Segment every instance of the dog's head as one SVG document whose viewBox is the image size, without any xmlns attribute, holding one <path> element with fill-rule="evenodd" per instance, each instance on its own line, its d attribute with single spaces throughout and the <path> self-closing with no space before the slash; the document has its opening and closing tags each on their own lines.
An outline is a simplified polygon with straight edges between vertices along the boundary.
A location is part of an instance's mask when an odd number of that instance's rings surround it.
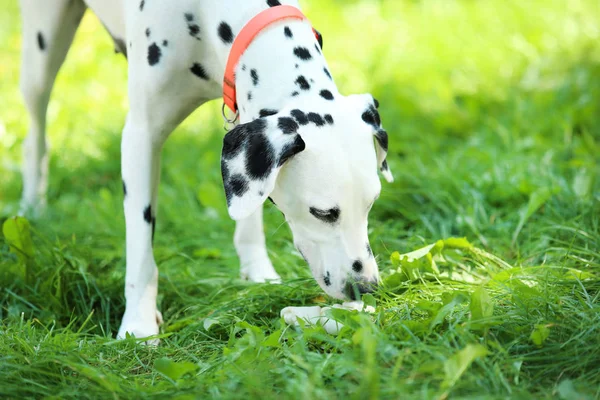
<svg viewBox="0 0 600 400">
<path fill-rule="evenodd" d="M 239 125 L 225 135 L 221 165 L 229 213 L 236 220 L 248 217 L 269 197 L 283 213 L 292 230 L 296 247 L 309 264 L 314 277 L 327 294 L 338 299 L 360 298 L 360 294 L 373 290 L 379 281 L 377 264 L 370 247 L 367 232 L 368 214 L 381 189 L 377 169 L 389 182 L 393 179 L 386 161 L 388 135 L 382 128 L 376 102 L 371 95 L 354 95 L 345 97 L 338 94 L 335 101 L 312 103 Z"/>
</svg>

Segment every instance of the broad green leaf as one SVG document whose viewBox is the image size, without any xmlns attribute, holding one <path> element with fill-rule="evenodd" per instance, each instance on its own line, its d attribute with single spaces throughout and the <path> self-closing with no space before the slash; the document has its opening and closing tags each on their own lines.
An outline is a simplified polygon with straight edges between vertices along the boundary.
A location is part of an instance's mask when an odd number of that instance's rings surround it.
<svg viewBox="0 0 600 400">
<path fill-rule="evenodd" d="M 538 347 L 542 347 L 544 343 L 550 334 L 550 325 L 536 324 L 530 336 L 531 341 Z"/>
<path fill-rule="evenodd" d="M 22 217 L 16 216 L 18 217 L 13 217 L 6 220 L 3 225 L 3 234 L 10 247 L 10 251 L 16 254 L 20 260 L 24 261 L 33 256 L 33 244 L 30 231 L 30 225 L 28 220 Z"/>
<path fill-rule="evenodd" d="M 398 267 L 400 264 L 401 263 L 400 254 L 398 251 L 394 251 L 391 255 L 390 257 L 390 261 L 391 261 L 393 266 Z"/>
<path fill-rule="evenodd" d="M 270 347 L 277 347 L 277 348 L 281 347 L 281 343 L 279 341 L 282 335 L 282 330 L 280 329 L 273 332 L 268 336 L 266 337 L 262 343 L 263 346 Z"/>
<path fill-rule="evenodd" d="M 445 248 L 458 249 L 470 249 L 474 246 L 465 238 L 458 238 L 452 237 L 450 238 L 444 239 L 443 242 Z"/>
<path fill-rule="evenodd" d="M 406 261 L 411 262 L 422 258 L 426 256 L 436 244 L 434 243 L 408 253 L 402 254 L 401 255 L 396 252 L 392 254 L 392 261 L 393 263 L 397 258 L 399 262 L 406 259 Z"/>
<path fill-rule="evenodd" d="M 402 283 L 407 281 L 406 276 L 403 274 L 399 272 L 392 272 L 392 273 L 383 279 L 383 285 L 389 290 L 396 288 L 397 288 L 402 285 Z"/>
<path fill-rule="evenodd" d="M 370 306 L 376 308 L 376 301 L 375 297 L 371 294 L 364 294 L 362 297 L 362 301 L 364 302 L 365 306 Z"/>
<path fill-rule="evenodd" d="M 483 287 L 479 287 L 472 293 L 470 305 L 471 317 L 472 320 L 477 320 L 492 317 L 494 308 L 493 303 L 487 291 Z"/>
<path fill-rule="evenodd" d="M 457 306 L 467 300 L 466 296 L 461 292 L 456 292 L 453 297 L 449 302 L 439 309 L 432 320 L 430 324 L 430 331 L 438 325 L 442 323 L 445 319 L 455 308 Z"/>
<path fill-rule="evenodd" d="M 549 188 L 545 187 L 538 189 L 531 194 L 527 206 L 522 208 L 519 213 L 520 219 L 518 225 L 513 234 L 512 243 L 513 247 L 516 242 L 518 236 L 525 224 L 532 215 L 544 204 L 549 200 L 553 193 L 553 191 Z"/>
<path fill-rule="evenodd" d="M 483 346 L 479 344 L 468 344 L 465 348 L 459 351 L 449 358 L 444 364 L 445 379 L 442 383 L 442 387 L 447 388 L 453 387 L 470 365 L 477 359 L 486 356 L 488 353 L 487 349 Z"/>
<path fill-rule="evenodd" d="M 243 338 L 248 341 L 248 343 L 251 347 L 255 347 L 262 343 L 265 337 L 265 334 L 261 328 L 253 325 L 245 321 L 241 321 L 236 323 L 236 327 L 241 328 L 246 330 L 246 334 Z M 239 340 L 236 342 L 241 343 Z"/>
<path fill-rule="evenodd" d="M 209 331 L 212 326 L 217 324 L 220 322 L 216 319 L 212 318 L 206 318 L 203 322 L 203 326 L 206 331 Z"/>
<path fill-rule="evenodd" d="M 185 361 L 179 362 L 173 361 L 166 357 L 155 360 L 154 365 L 155 369 L 159 372 L 166 376 L 175 381 L 179 379 L 184 375 L 191 372 L 195 371 L 197 369 L 197 365 L 193 363 Z"/>
</svg>

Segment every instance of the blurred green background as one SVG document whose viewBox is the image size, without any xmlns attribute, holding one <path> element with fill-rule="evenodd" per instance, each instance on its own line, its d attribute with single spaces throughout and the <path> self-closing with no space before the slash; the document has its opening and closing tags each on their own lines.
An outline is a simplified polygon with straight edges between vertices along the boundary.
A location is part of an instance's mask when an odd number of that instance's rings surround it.
<svg viewBox="0 0 600 400">
<path fill-rule="evenodd" d="M 0 382 L 5 396 L 126 397 L 142 392 L 158 395 L 158 389 L 174 394 L 199 393 L 213 397 L 266 397 L 284 395 L 294 398 L 369 397 L 446 398 L 451 392 L 456 396 L 598 398 L 600 333 L 599 308 L 600 236 L 600 3 L 596 0 L 302 0 L 303 9 L 324 38 L 324 52 L 342 94 L 370 92 L 379 100 L 383 123 L 390 136 L 389 162 L 397 181 L 386 185 L 370 216 L 370 238 L 384 277 L 394 271 L 388 257 L 451 236 L 464 237 L 516 267 L 571 268 L 590 272 L 591 280 L 575 284 L 538 275 L 525 281 L 541 286 L 535 305 L 520 300 L 513 290 L 491 292 L 500 326 L 481 336 L 461 330 L 462 320 L 429 333 L 418 332 L 401 318 L 372 326 L 361 334 L 377 339 L 377 352 L 363 348 L 351 337 L 337 342 L 307 331 L 288 341 L 289 347 L 254 359 L 242 369 L 234 368 L 231 353 L 240 350 L 240 328 L 205 334 L 207 316 L 234 324 L 241 319 L 272 333 L 279 325 L 278 312 L 284 305 L 318 303 L 320 292 L 295 249 L 279 212 L 268 203 L 265 213 L 270 256 L 286 283 L 279 287 L 251 286 L 237 280 L 238 268 L 232 244 L 233 222 L 228 219 L 218 165 L 223 134 L 219 100 L 204 106 L 184 122 L 169 139 L 164 150 L 155 252 L 160 271 L 160 302 L 170 336 L 156 352 L 112 341 L 123 309 L 124 242 L 119 143 L 127 109 L 126 60 L 113 52 L 113 43 L 91 12 L 86 14 L 55 85 L 48 112 L 50 175 L 47 212 L 31 224 L 37 253 L 24 272 L 2 237 L 0 258 Z M 27 130 L 26 113 L 19 93 L 20 17 L 16 0 L 5 0 L 0 7 L 0 223 L 17 213 L 21 187 L 21 145 Z M 458 288 L 414 284 L 391 296 L 378 298 L 387 309 L 412 320 L 417 297 L 442 304 L 441 291 Z M 473 342 L 485 343 L 493 354 L 478 363 L 475 372 L 451 383 L 442 371 L 457 350 Z M 158 357 L 194 361 L 202 373 L 187 380 L 168 379 L 155 368 Z M 530 333 L 549 323 L 553 328 L 544 349 L 531 344 Z M 368 360 L 372 374 L 354 375 Z"/>
</svg>

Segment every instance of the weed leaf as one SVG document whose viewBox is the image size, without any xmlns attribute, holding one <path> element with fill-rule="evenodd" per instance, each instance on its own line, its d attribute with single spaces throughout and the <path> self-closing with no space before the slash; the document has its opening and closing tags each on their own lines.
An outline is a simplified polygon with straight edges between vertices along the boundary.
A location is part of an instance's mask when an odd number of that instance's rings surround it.
<svg viewBox="0 0 600 400">
<path fill-rule="evenodd" d="M 530 336 L 530 340 L 538 347 L 542 347 L 544 343 L 550 334 L 550 326 L 542 324 L 536 324 Z"/>
<path fill-rule="evenodd" d="M 471 317 L 472 320 L 478 320 L 492 317 L 493 313 L 493 304 L 491 299 L 485 288 L 479 287 L 472 293 L 470 305 Z"/>
<path fill-rule="evenodd" d="M 479 344 L 468 344 L 465 348 L 459 351 L 445 361 L 444 366 L 445 379 L 442 383 L 442 387 L 449 389 L 453 387 L 470 365 L 477 359 L 486 356 L 488 353 L 487 349 L 483 346 Z"/>
<path fill-rule="evenodd" d="M 549 200 L 553 193 L 551 189 L 547 187 L 543 187 L 545 188 L 540 188 L 533 192 L 530 196 L 528 204 L 520 210 L 520 217 L 518 225 L 513 234 L 512 243 L 513 247 L 515 244 L 518 236 L 525 224 L 532 215 L 543 205 Z"/>
<path fill-rule="evenodd" d="M 176 362 L 168 358 L 164 357 L 155 360 L 154 365 L 155 369 L 162 374 L 175 381 L 179 380 L 183 376 L 187 373 L 193 372 L 197 369 L 197 365 L 188 361 Z"/>
<path fill-rule="evenodd" d="M 16 216 L 6 220 L 3 225 L 3 234 L 10 246 L 10 251 L 15 254 L 22 262 L 33 256 L 33 249 L 34 249 L 30 231 L 30 225 L 28 220 L 22 217 Z"/>
</svg>

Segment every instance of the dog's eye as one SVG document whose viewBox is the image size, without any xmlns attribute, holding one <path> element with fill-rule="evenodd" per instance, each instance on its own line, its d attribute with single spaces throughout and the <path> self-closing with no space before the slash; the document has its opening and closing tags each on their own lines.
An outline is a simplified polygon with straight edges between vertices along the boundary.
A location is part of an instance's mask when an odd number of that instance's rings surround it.
<svg viewBox="0 0 600 400">
<path fill-rule="evenodd" d="M 339 207 L 335 207 L 330 209 L 324 210 L 318 209 L 314 207 L 310 207 L 309 210 L 312 215 L 323 222 L 327 223 L 332 224 L 336 223 L 339 219 L 340 215 L 340 211 Z"/>
</svg>

